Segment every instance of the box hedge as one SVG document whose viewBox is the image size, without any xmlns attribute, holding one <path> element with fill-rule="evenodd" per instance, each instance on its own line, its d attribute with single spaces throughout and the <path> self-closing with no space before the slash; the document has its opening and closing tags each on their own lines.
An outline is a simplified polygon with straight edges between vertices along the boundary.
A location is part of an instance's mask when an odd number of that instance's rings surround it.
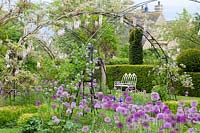
<svg viewBox="0 0 200 133">
<path fill-rule="evenodd" d="M 183 64 L 187 67 L 181 68 L 186 72 L 200 72 L 200 50 L 198 49 L 189 49 L 182 51 L 177 57 L 176 59 L 178 64 Z"/>
<path fill-rule="evenodd" d="M 114 81 L 121 81 L 122 76 L 126 73 L 135 73 L 137 76 L 137 89 L 142 90 L 146 90 L 147 92 L 151 92 L 152 86 L 152 80 L 153 80 L 151 76 L 148 76 L 150 70 L 151 71 L 153 69 L 153 65 L 107 65 L 106 68 L 107 84 L 110 90 L 111 88 L 112 90 L 114 83 Z"/>
<path fill-rule="evenodd" d="M 154 66 L 152 65 L 107 65 L 106 68 L 107 84 L 109 88 L 109 89 L 113 89 L 114 81 L 120 81 L 122 77 L 125 73 L 136 73 L 137 77 L 137 89 L 142 90 L 146 90 L 147 92 L 151 92 L 151 90 L 153 87 L 152 83 L 153 79 L 153 78 L 150 74 L 149 76 L 149 71 L 151 71 L 152 70 Z M 200 72 L 188 72 L 188 74 L 190 74 L 193 80 L 194 88 L 195 89 L 191 89 L 187 88 L 181 86 L 181 84 L 176 84 L 175 89 L 177 89 L 177 94 L 180 95 L 185 95 L 185 91 L 187 91 L 189 92 L 189 96 L 200 97 Z M 99 71 L 97 71 L 96 74 L 95 78 L 100 79 L 100 75 L 101 75 Z"/>
</svg>

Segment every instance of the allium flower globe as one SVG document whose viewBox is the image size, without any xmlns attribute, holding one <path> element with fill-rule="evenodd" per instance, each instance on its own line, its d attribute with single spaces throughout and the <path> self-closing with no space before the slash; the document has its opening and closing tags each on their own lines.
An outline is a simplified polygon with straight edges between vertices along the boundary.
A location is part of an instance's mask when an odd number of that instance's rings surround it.
<svg viewBox="0 0 200 133">
<path fill-rule="evenodd" d="M 87 132 L 89 129 L 89 127 L 87 126 L 83 126 L 82 129 L 83 132 Z"/>
<path fill-rule="evenodd" d="M 159 94 L 157 92 L 153 92 L 152 91 L 151 96 L 152 101 L 158 101 L 160 98 Z"/>
</svg>

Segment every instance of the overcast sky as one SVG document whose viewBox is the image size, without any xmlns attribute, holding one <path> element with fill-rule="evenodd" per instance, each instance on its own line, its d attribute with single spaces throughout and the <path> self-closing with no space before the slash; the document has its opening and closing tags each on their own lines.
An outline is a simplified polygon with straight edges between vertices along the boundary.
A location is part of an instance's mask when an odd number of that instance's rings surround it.
<svg viewBox="0 0 200 133">
<path fill-rule="evenodd" d="M 163 4 L 165 18 L 168 20 L 172 20 L 176 19 L 178 15 L 177 14 L 182 12 L 183 8 L 187 9 L 189 13 L 193 14 L 197 12 L 200 13 L 200 3 L 196 3 L 188 0 L 160 0 L 161 4 Z M 154 5 L 158 4 L 156 3 L 158 2 L 154 2 L 148 5 L 149 9 L 149 10 L 153 10 L 154 9 Z M 144 1 L 146 0 L 132 0 L 136 3 L 139 3 Z"/>
</svg>

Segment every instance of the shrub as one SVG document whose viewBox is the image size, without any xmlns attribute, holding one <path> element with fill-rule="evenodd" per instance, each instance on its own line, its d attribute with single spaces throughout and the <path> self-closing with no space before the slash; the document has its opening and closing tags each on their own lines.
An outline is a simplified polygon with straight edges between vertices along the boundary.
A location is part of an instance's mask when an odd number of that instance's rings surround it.
<svg viewBox="0 0 200 133">
<path fill-rule="evenodd" d="M 38 114 L 36 113 L 24 113 L 26 114 L 22 114 L 19 118 L 17 122 L 18 125 L 26 125 L 24 124 L 28 123 L 29 119 L 33 118 L 34 117 L 38 117 Z"/>
<path fill-rule="evenodd" d="M 168 106 L 173 113 L 176 113 L 177 111 L 178 105 L 178 101 L 165 101 L 164 103 Z M 185 103 L 185 106 L 190 107 L 190 104 L 191 100 L 186 100 L 182 101 Z M 197 105 L 199 106 L 197 106 L 198 110 L 200 110 L 200 104 Z M 199 104 L 200 102 L 200 100 L 198 100 L 198 102 Z"/>
<path fill-rule="evenodd" d="M 130 34 L 129 37 L 129 41 L 130 45 L 129 46 L 129 63 L 132 64 L 142 64 L 143 62 L 143 50 L 142 41 L 143 31 L 141 29 L 135 28 L 131 30 L 129 34 Z"/>
<path fill-rule="evenodd" d="M 35 117 L 30 117 L 26 122 L 23 126 L 22 124 L 22 133 L 34 133 L 38 131 L 39 129 L 39 125 L 41 125 L 41 120 L 39 118 Z"/>
<path fill-rule="evenodd" d="M 123 64 L 129 64 L 129 62 L 128 58 L 114 58 L 110 60 L 109 65 Z"/>
<path fill-rule="evenodd" d="M 177 83 L 175 86 L 176 91 L 177 89 L 177 94 L 181 95 L 185 95 L 185 92 L 188 91 L 188 96 L 199 97 L 200 97 L 200 72 L 187 72 L 187 74 L 189 74 L 192 78 L 193 85 L 194 89 L 187 88 L 180 85 L 180 83 Z"/>
<path fill-rule="evenodd" d="M 114 84 L 114 81 L 120 81 L 122 77 L 125 73 L 135 73 L 137 76 L 137 89 L 142 90 L 146 90 L 147 92 L 151 92 L 152 86 L 152 80 L 153 80 L 151 76 L 148 77 L 149 71 L 150 71 L 154 68 L 153 67 L 152 65 L 107 65 L 106 68 L 107 84 L 110 89 L 112 89 Z"/>
<path fill-rule="evenodd" d="M 176 59 L 178 64 L 184 64 L 186 67 L 183 68 L 184 71 L 189 72 L 200 72 L 200 50 L 196 49 L 188 49 L 184 51 L 178 55 L 177 59 Z"/>
<path fill-rule="evenodd" d="M 17 125 L 17 121 L 19 117 L 23 114 L 28 113 L 36 113 L 37 111 L 37 107 L 34 105 L 30 105 L 28 106 L 14 106 L 0 107 L 0 128 L 4 128 L 5 127 L 7 128 L 12 127 Z M 42 110 L 46 110 L 46 106 L 44 104 L 41 108 Z"/>
</svg>

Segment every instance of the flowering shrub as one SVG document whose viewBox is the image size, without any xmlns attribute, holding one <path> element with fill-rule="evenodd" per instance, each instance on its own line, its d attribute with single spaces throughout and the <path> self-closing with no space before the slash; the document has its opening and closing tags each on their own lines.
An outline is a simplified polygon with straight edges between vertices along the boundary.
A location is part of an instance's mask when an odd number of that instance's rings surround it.
<svg viewBox="0 0 200 133">
<path fill-rule="evenodd" d="M 129 92 L 125 92 L 118 97 L 111 95 L 105 95 L 101 92 L 98 92 L 94 95 L 88 94 L 84 94 L 84 96 L 82 92 L 79 92 L 80 96 L 78 97 L 73 94 L 71 94 L 64 88 L 61 85 L 53 96 L 53 101 L 50 106 L 51 110 L 50 115 L 52 116 L 51 120 L 43 125 L 46 129 L 54 132 L 59 131 L 74 131 L 83 132 L 107 130 L 116 132 L 126 130 L 145 132 L 173 132 L 198 131 L 198 127 L 200 120 L 200 115 L 197 109 L 197 101 L 191 101 L 191 107 L 186 107 L 183 103 L 179 105 L 176 113 L 174 113 L 169 109 L 167 105 L 160 101 L 160 95 L 156 92 L 151 93 L 151 98 L 152 102 L 148 102 L 147 104 L 143 105 L 139 105 L 133 104 L 134 98 L 130 96 Z"/>
<path fill-rule="evenodd" d="M 184 87 L 191 88 L 193 89 L 193 85 L 191 76 L 186 73 L 186 72 L 182 74 L 179 74 L 179 68 L 176 63 L 172 62 L 165 64 L 163 64 L 154 68 L 153 71 L 154 75 L 154 79 L 153 82 L 154 86 L 152 91 L 155 91 L 159 93 L 162 100 L 166 100 L 171 99 L 170 95 L 172 94 L 173 96 L 176 92 L 175 83 L 180 82 Z"/>
</svg>

